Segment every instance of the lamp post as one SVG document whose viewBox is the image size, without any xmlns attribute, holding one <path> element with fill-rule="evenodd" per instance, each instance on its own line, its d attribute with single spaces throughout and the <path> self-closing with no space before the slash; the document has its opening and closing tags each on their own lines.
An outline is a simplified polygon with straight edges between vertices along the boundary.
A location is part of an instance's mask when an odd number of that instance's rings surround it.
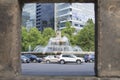
<svg viewBox="0 0 120 80">
<path fill-rule="evenodd" d="M 27 32 L 29 33 L 31 27 L 29 26 L 25 27 L 27 28 Z M 31 46 L 29 42 L 28 51 L 29 52 L 31 52 Z M 30 37 L 29 34 L 28 37 Z"/>
<path fill-rule="evenodd" d="M 28 52 L 31 52 L 31 45 L 29 43 Z"/>
</svg>

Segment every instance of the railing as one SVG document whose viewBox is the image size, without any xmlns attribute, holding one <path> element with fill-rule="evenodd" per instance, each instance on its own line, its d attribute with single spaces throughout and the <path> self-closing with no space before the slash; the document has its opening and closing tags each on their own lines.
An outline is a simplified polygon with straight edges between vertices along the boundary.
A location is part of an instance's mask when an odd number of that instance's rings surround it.
<svg viewBox="0 0 120 80">
<path fill-rule="evenodd" d="M 61 54 L 59 53 L 65 54 L 63 53 L 68 54 L 96 54 L 93 52 L 81 51 L 82 52 L 78 51 L 60 51 L 56 52 L 58 51 L 54 51 L 51 53 L 57 54 Z M 43 52 L 21 52 L 21 54 L 29 54 L 27 53 L 36 54 L 50 54 L 51 52 L 41 53 Z"/>
</svg>

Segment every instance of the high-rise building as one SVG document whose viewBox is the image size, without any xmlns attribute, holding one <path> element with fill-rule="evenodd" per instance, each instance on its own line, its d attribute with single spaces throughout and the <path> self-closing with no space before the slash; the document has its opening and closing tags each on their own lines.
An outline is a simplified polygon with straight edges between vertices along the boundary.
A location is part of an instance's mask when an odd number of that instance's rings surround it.
<svg viewBox="0 0 120 80">
<path fill-rule="evenodd" d="M 36 6 L 36 27 L 41 31 L 45 30 L 44 29 L 44 28 L 49 27 L 53 28 L 54 30 L 54 3 L 37 3 Z"/>
<path fill-rule="evenodd" d="M 31 28 L 36 26 L 36 3 L 33 3 L 29 4 L 25 4 L 22 11 L 22 26 L 24 26 L 28 28 L 28 27 Z"/>
<path fill-rule="evenodd" d="M 27 11 L 23 11 L 22 14 L 22 24 L 21 25 L 25 27 L 26 26 L 26 22 L 30 19 L 30 13 L 26 12 Z"/>
<path fill-rule="evenodd" d="M 83 28 L 83 27 L 89 18 L 93 19 L 94 22 L 94 4 L 90 3 L 38 3 L 36 6 L 36 26 L 39 30 L 43 31 L 44 28 L 49 27 L 54 28 L 52 29 L 57 30 L 59 25 L 59 29 L 61 29 L 65 28 L 65 24 L 68 20 L 71 24 L 71 27 L 74 27 L 77 31 Z"/>
<path fill-rule="evenodd" d="M 56 14 L 56 24 L 58 24 L 60 29 L 61 29 L 65 28 L 65 24 L 68 20 L 70 22 L 72 27 L 73 27 L 77 30 L 78 30 L 82 29 L 85 24 L 86 21 L 90 18 L 92 18 L 94 22 L 94 4 L 86 3 L 56 3 L 55 7 L 57 8 L 55 8 L 56 12 L 55 10 Z"/>
<path fill-rule="evenodd" d="M 36 3 L 29 3 L 28 5 L 28 3 L 24 5 L 23 10 L 24 11 L 28 12 L 30 15 L 30 19 L 36 19 Z"/>
</svg>

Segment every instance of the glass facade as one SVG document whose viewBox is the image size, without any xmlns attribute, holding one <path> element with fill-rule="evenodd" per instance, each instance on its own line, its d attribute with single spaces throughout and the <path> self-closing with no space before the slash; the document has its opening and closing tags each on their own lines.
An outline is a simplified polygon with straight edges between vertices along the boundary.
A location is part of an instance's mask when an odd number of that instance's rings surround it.
<svg viewBox="0 0 120 80">
<path fill-rule="evenodd" d="M 57 16 L 56 14 L 60 28 L 61 30 L 64 26 L 65 28 L 65 22 L 70 21 L 72 25 L 71 26 L 75 28 L 80 30 L 80 28 L 81 30 L 89 18 L 92 18 L 94 22 L 94 4 L 90 3 L 56 3 L 56 12 Z"/>
<path fill-rule="evenodd" d="M 36 4 L 35 3 L 31 3 L 29 4 L 25 4 L 22 10 L 22 26 L 29 27 L 35 27 L 36 25 L 36 16 L 35 18 L 36 14 Z"/>
<path fill-rule="evenodd" d="M 49 27 L 53 28 L 54 30 L 54 3 L 37 3 L 36 6 L 36 27 L 41 31 L 45 30 L 44 29 L 44 28 Z"/>
<path fill-rule="evenodd" d="M 56 29 L 59 24 L 59 28 L 61 29 L 65 28 L 65 24 L 67 21 L 71 22 L 71 26 L 77 29 L 78 30 L 82 29 L 85 24 L 89 18 L 92 18 L 95 23 L 94 18 L 94 4 L 92 3 L 37 3 L 36 6 L 36 25 L 38 29 L 42 31 L 45 27 L 51 27 L 56 30 Z"/>
</svg>

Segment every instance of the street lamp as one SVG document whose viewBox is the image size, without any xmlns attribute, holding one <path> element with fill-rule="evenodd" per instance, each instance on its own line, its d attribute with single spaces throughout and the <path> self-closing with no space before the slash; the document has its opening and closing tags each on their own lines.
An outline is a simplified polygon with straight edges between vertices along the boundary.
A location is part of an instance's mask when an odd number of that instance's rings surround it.
<svg viewBox="0 0 120 80">
<path fill-rule="evenodd" d="M 28 48 L 28 52 L 31 52 L 31 45 L 29 44 Z M 31 27 L 29 26 L 26 27 L 28 34 L 29 32 Z M 29 35 L 28 36 L 29 38 Z"/>
</svg>

